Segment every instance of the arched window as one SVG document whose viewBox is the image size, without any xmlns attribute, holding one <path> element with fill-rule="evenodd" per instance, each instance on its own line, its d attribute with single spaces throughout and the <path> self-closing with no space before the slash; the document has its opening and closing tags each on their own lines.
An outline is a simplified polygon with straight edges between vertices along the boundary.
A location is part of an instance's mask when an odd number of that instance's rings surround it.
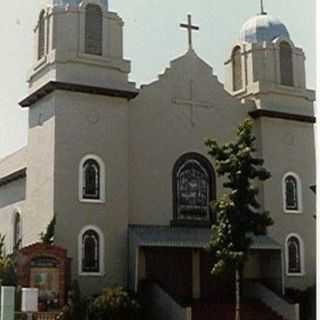
<svg viewBox="0 0 320 320">
<path fill-rule="evenodd" d="M 98 157 L 93 155 L 83 158 L 80 164 L 80 185 L 79 189 L 80 195 L 80 201 L 96 201 L 100 202 L 105 200 L 105 182 L 104 164 L 102 160 Z"/>
<path fill-rule="evenodd" d="M 299 177 L 296 174 L 292 173 L 288 173 L 284 176 L 283 181 L 283 191 L 284 211 L 287 212 L 301 212 L 302 204 L 301 188 L 300 181 Z"/>
<path fill-rule="evenodd" d="M 39 18 L 38 27 L 38 60 L 39 60 L 44 57 L 45 51 L 45 13 L 43 10 L 40 14 Z"/>
<path fill-rule="evenodd" d="M 196 153 L 191 153 L 182 156 L 176 163 L 174 167 L 173 176 L 174 206 L 174 221 L 196 221 L 209 222 L 212 220 L 211 207 L 211 201 L 215 199 L 215 176 L 213 168 L 209 161 L 204 157 Z"/>
<path fill-rule="evenodd" d="M 84 182 L 83 191 L 83 197 L 86 199 L 99 199 L 100 197 L 100 169 L 99 165 L 97 161 L 93 159 L 89 159 L 84 163 L 83 170 L 83 178 Z"/>
<path fill-rule="evenodd" d="M 93 4 L 89 4 L 86 6 L 85 23 L 85 53 L 89 54 L 98 55 L 102 55 L 102 49 L 103 27 L 103 14 L 100 6 Z"/>
<path fill-rule="evenodd" d="M 83 252 L 82 259 L 82 271 L 85 272 L 99 272 L 99 250 L 100 242 L 98 234 L 93 230 L 87 230 L 83 236 L 82 241 L 82 248 Z"/>
<path fill-rule="evenodd" d="M 238 46 L 234 48 L 232 55 L 232 61 L 233 81 L 233 91 L 237 91 L 243 88 L 242 75 L 241 53 L 241 48 Z"/>
<path fill-rule="evenodd" d="M 19 212 L 15 212 L 14 216 L 13 229 L 13 248 L 14 250 L 19 249 L 21 248 L 22 236 L 21 220 L 21 216 Z"/>
<path fill-rule="evenodd" d="M 281 84 L 284 85 L 288 86 L 292 86 L 294 85 L 293 76 L 293 69 L 292 54 L 292 50 L 290 45 L 286 42 L 281 42 L 280 47 L 280 64 Z"/>
<path fill-rule="evenodd" d="M 101 231 L 97 227 L 93 226 L 88 226 L 81 231 L 79 237 L 79 274 L 95 275 L 99 275 L 103 274 L 103 261 L 104 257 L 103 246 L 103 235 Z"/>
<path fill-rule="evenodd" d="M 286 253 L 287 273 L 288 275 L 292 275 L 303 274 L 304 272 L 304 251 L 303 242 L 299 235 L 293 234 L 292 234 L 287 237 L 286 242 Z"/>
</svg>

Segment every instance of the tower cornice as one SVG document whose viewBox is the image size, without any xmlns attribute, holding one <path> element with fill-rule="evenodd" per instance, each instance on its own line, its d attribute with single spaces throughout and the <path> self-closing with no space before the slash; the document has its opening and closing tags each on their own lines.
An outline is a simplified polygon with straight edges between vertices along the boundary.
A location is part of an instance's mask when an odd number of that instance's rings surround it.
<svg viewBox="0 0 320 320">
<path fill-rule="evenodd" d="M 23 108 L 28 107 L 32 107 L 32 105 L 57 90 L 90 94 L 105 96 L 124 98 L 130 100 L 134 98 L 138 95 L 139 91 L 137 90 L 124 90 L 111 88 L 82 85 L 71 83 L 62 82 L 50 81 L 18 103 Z"/>
</svg>

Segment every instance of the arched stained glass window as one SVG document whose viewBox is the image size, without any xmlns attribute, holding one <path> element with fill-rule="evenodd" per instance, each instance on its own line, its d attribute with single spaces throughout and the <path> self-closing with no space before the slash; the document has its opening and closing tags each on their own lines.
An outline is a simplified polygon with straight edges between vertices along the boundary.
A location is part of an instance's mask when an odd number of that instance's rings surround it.
<svg viewBox="0 0 320 320">
<path fill-rule="evenodd" d="M 284 85 L 288 86 L 292 86 L 294 85 L 293 76 L 293 70 L 292 51 L 291 46 L 286 42 L 285 41 L 280 43 L 280 64 L 281 84 Z"/>
<path fill-rule="evenodd" d="M 299 236 L 295 235 L 289 235 L 287 239 L 286 246 L 287 268 L 287 273 L 290 274 L 299 274 L 303 273 L 303 245 L 302 241 Z"/>
<path fill-rule="evenodd" d="M 174 216 L 175 220 L 181 220 L 204 221 L 208 222 L 212 219 L 211 214 L 211 208 L 210 204 L 215 196 L 215 182 L 214 171 L 209 161 L 205 158 L 198 154 L 193 153 L 191 154 L 187 154 L 181 157 L 177 162 L 174 168 L 173 180 L 174 188 Z"/>
<path fill-rule="evenodd" d="M 103 160 L 99 157 L 95 155 L 87 155 L 80 161 L 79 168 L 79 200 L 82 202 L 96 202 L 103 203 L 105 200 L 105 166 Z"/>
<path fill-rule="evenodd" d="M 283 183 L 283 187 L 284 193 L 283 191 L 284 203 L 284 210 L 287 212 L 300 212 L 302 207 L 302 202 L 300 179 L 296 174 L 292 173 L 288 173 L 284 176 Z"/>
<path fill-rule="evenodd" d="M 85 23 L 85 53 L 89 54 L 98 55 L 102 55 L 103 29 L 103 14 L 100 6 L 93 4 L 89 4 L 86 6 Z"/>
<path fill-rule="evenodd" d="M 237 91 L 242 89 L 243 88 L 242 73 L 241 53 L 241 48 L 238 46 L 234 48 L 232 55 L 232 61 L 233 81 L 233 91 Z"/>
<path fill-rule="evenodd" d="M 99 236 L 97 232 L 93 230 L 88 230 L 83 234 L 82 239 L 82 272 L 91 272 L 96 273 L 100 272 L 100 241 Z"/>
<path fill-rule="evenodd" d="M 296 179 L 292 176 L 288 176 L 285 181 L 286 187 L 286 208 L 289 210 L 298 210 L 298 187 Z"/>
<path fill-rule="evenodd" d="M 83 182 L 84 180 L 83 189 L 83 198 L 88 199 L 99 199 L 100 197 L 100 169 L 99 165 L 97 161 L 93 159 L 89 159 L 84 163 L 83 170 Z"/>
<path fill-rule="evenodd" d="M 40 14 L 39 18 L 38 27 L 38 60 L 39 60 L 44 57 L 45 53 L 45 13 L 43 10 Z"/>
</svg>

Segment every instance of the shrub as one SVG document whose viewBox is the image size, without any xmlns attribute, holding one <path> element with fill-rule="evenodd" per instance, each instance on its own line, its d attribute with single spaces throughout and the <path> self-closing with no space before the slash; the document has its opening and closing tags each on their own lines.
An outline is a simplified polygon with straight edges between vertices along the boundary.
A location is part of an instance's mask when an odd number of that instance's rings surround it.
<svg viewBox="0 0 320 320">
<path fill-rule="evenodd" d="M 96 320 L 138 320 L 141 308 L 136 298 L 131 295 L 121 287 L 114 288 L 108 288 L 103 290 L 101 295 L 96 298 L 90 305 L 89 310 L 89 319 Z"/>
<path fill-rule="evenodd" d="M 16 285 L 16 281 L 15 266 L 13 258 L 6 255 L 5 252 L 5 236 L 0 235 L 0 283 L 2 283 L 2 285 L 9 286 L 14 286 Z"/>
<path fill-rule="evenodd" d="M 316 286 L 312 286 L 305 290 L 301 290 L 293 288 L 287 288 L 286 291 L 286 296 L 294 302 L 300 304 L 300 319 L 303 320 L 315 320 L 316 318 Z"/>
<path fill-rule="evenodd" d="M 301 310 L 301 315 L 300 319 L 303 320 L 315 320 L 316 318 L 316 287 L 315 285 L 311 287 L 310 287 L 306 290 L 302 301 Z"/>
<path fill-rule="evenodd" d="M 5 286 L 16 286 L 16 277 L 14 263 L 11 258 L 5 257 L 0 258 L 0 282 Z"/>
</svg>

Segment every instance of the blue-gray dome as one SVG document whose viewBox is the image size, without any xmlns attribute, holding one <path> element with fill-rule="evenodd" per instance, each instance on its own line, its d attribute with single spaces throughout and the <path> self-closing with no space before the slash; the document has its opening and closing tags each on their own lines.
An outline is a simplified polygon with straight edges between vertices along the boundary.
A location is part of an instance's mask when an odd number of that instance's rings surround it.
<svg viewBox="0 0 320 320">
<path fill-rule="evenodd" d="M 50 0 L 49 2 L 54 6 L 59 6 L 74 5 L 78 5 L 83 1 L 81 0 Z M 107 9 L 108 7 L 108 0 L 100 0 L 100 3 L 106 7 Z"/>
<path fill-rule="evenodd" d="M 253 43 L 259 43 L 264 41 L 271 42 L 275 39 L 280 37 L 284 39 L 290 40 L 290 36 L 288 31 L 285 25 L 277 18 L 271 16 L 267 14 L 260 14 L 260 15 L 250 18 L 243 26 L 240 33 L 240 41 L 244 42 Z"/>
</svg>

